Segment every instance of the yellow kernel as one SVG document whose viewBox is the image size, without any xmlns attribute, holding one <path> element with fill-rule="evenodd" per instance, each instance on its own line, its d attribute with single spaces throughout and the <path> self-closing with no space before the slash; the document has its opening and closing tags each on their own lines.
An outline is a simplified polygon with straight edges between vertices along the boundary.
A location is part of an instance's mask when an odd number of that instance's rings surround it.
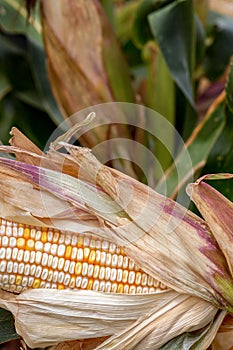
<svg viewBox="0 0 233 350">
<path fill-rule="evenodd" d="M 93 286 L 94 281 L 92 278 L 88 280 L 87 290 L 91 290 Z"/>
<path fill-rule="evenodd" d="M 40 286 L 40 281 L 41 283 L 40 279 L 35 279 L 33 283 L 32 288 L 39 288 Z"/>
<path fill-rule="evenodd" d="M 79 247 L 83 247 L 83 237 L 82 236 L 78 236 L 77 245 Z"/>
<path fill-rule="evenodd" d="M 22 276 L 21 275 L 17 275 L 16 277 L 15 284 L 17 285 L 21 285 L 22 281 Z"/>
<path fill-rule="evenodd" d="M 46 231 L 42 231 L 41 240 L 44 244 L 45 243 L 48 241 L 47 236 L 47 232 Z"/>
<path fill-rule="evenodd" d="M 75 273 L 76 275 L 80 275 L 82 271 L 82 263 L 78 262 L 77 262 L 75 268 Z"/>
<path fill-rule="evenodd" d="M 128 278 L 128 274 L 129 274 L 128 270 L 124 270 L 123 273 L 122 282 L 125 283 L 127 282 Z"/>
<path fill-rule="evenodd" d="M 91 250 L 90 254 L 89 255 L 88 263 L 92 264 L 96 261 L 95 260 L 96 255 L 95 250 Z"/>
<path fill-rule="evenodd" d="M 57 286 L 58 290 L 62 290 L 66 288 L 65 287 L 63 284 L 58 284 L 58 288 Z"/>
<path fill-rule="evenodd" d="M 16 243 L 17 247 L 17 248 L 21 249 L 19 248 L 25 248 L 25 239 L 21 237 L 19 238 L 18 238 Z"/>
<path fill-rule="evenodd" d="M 24 238 L 26 239 L 30 238 L 30 229 L 29 228 L 25 228 L 24 231 Z"/>
<path fill-rule="evenodd" d="M 117 293 L 123 293 L 124 287 L 122 283 L 120 283 L 117 288 Z"/>
<path fill-rule="evenodd" d="M 30 239 L 28 241 L 27 239 L 26 245 L 26 249 L 31 251 L 34 250 L 35 243 L 34 240 Z"/>
<path fill-rule="evenodd" d="M 66 248 L 65 255 L 65 259 L 70 259 L 72 251 L 72 246 L 68 245 Z"/>
<path fill-rule="evenodd" d="M 90 249 L 87 247 L 85 247 L 84 250 L 84 261 L 87 261 L 90 253 Z"/>
</svg>

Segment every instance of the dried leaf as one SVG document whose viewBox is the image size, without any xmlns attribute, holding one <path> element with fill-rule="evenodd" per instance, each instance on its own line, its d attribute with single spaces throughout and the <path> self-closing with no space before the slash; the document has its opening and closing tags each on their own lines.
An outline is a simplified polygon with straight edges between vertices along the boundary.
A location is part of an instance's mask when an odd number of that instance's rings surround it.
<svg viewBox="0 0 233 350">
<path fill-rule="evenodd" d="M 92 350 L 94 349 L 106 339 L 106 337 L 102 337 L 100 338 L 92 339 L 88 339 L 80 341 L 77 340 L 61 343 L 58 345 L 50 348 L 49 350 Z"/>
</svg>

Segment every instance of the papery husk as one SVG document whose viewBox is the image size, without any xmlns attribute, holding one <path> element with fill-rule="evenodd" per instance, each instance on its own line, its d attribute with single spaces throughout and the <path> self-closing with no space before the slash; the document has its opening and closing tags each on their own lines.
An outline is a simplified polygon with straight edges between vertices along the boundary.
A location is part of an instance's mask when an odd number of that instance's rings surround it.
<svg viewBox="0 0 233 350">
<path fill-rule="evenodd" d="M 54 290 L 37 289 L 24 291 L 19 296 L 6 292 L 0 291 L 0 306 L 10 310 L 15 317 L 15 325 L 17 333 L 22 336 L 26 343 L 32 348 L 49 346 L 66 340 L 92 338 L 114 335 L 110 340 L 111 346 L 104 342 L 99 349 L 116 349 L 123 350 L 134 349 L 140 341 L 150 343 L 150 347 L 142 347 L 146 349 L 157 349 L 173 337 L 187 330 L 191 331 L 204 326 L 212 320 L 217 311 L 213 305 L 200 299 L 172 291 L 157 293 L 132 295 L 86 291 Z M 119 338 L 114 336 L 120 332 Z M 151 334 L 153 334 L 153 340 L 151 343 Z"/>
<path fill-rule="evenodd" d="M 231 315 L 227 315 L 224 320 L 220 328 L 219 329 L 218 333 L 212 344 L 212 350 L 232 350 L 233 348 L 233 318 Z"/>
<path fill-rule="evenodd" d="M 214 175 L 206 175 L 200 179 L 194 184 L 188 184 L 187 190 L 190 196 L 205 219 L 212 231 L 220 247 L 226 258 L 230 271 L 233 276 L 233 220 L 232 222 L 233 214 L 233 203 L 211 186 L 202 180 L 210 179 L 233 178 L 233 174 L 216 174 Z"/>
<path fill-rule="evenodd" d="M 9 168 L 31 183 L 34 187 L 42 189 L 41 196 L 47 191 L 67 204 L 66 217 L 53 218 L 48 216 L 40 219 L 59 229 L 70 231 L 76 233 L 92 233 L 114 242 L 124 248 L 126 254 L 133 259 L 141 269 L 163 282 L 170 287 L 179 291 L 195 295 L 213 303 L 218 306 L 231 309 L 233 280 L 229 272 L 225 258 L 206 223 L 188 210 L 169 199 L 160 195 L 148 187 L 125 175 L 100 164 L 88 149 L 77 147 L 62 143 L 70 152 L 69 156 L 63 156 L 63 159 L 69 161 L 78 171 L 78 178 L 61 173 L 63 169 L 61 165 L 60 172 L 15 161 L 8 159 L 0 159 L 1 169 Z M 90 215 L 91 220 L 73 220 L 72 216 L 77 209 Z M 60 153 L 52 148 L 47 157 L 53 165 L 54 154 L 58 159 Z M 9 198 L 6 194 L 9 186 L 5 185 L 3 201 L 9 204 Z M 32 202 L 31 212 L 37 220 L 38 216 Z M 49 205 L 44 200 L 45 210 L 50 214 L 51 210 Z M 224 280 L 225 286 L 219 285 L 218 280 Z M 19 193 L 18 208 L 22 207 Z M 42 160 L 42 165 L 47 164 L 44 160 L 45 156 Z M 70 216 L 67 220 L 67 214 L 70 210 Z M 228 286 L 227 293 L 224 287 Z M 87 181 L 84 180 L 86 175 Z"/>
</svg>

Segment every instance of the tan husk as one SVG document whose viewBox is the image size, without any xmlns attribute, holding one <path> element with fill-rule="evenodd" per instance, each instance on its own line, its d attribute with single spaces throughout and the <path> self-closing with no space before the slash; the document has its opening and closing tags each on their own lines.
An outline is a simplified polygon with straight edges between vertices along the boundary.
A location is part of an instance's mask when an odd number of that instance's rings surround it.
<svg viewBox="0 0 233 350">
<path fill-rule="evenodd" d="M 157 349 L 171 339 L 183 332 L 201 328 L 212 321 L 218 308 L 232 309 L 232 288 L 233 282 L 225 258 L 206 223 L 198 217 L 173 201 L 158 194 L 148 187 L 125 175 L 100 164 L 88 149 L 71 146 L 59 139 L 60 144 L 68 149 L 70 155 L 62 155 L 53 146 L 47 154 L 39 154 L 38 150 L 22 149 L 21 135 L 14 130 L 13 147 L 1 146 L 0 150 L 15 153 L 20 161 L 0 158 L 1 217 L 35 225 L 55 227 L 73 233 L 90 233 L 112 241 L 123 247 L 126 254 L 134 260 L 141 269 L 176 290 L 156 294 L 140 295 L 121 295 L 87 291 L 29 290 L 17 296 L 6 292 L 0 292 L 0 305 L 12 312 L 15 317 L 17 331 L 31 347 L 52 345 L 67 340 L 111 336 L 100 349 L 135 349 L 139 347 L 147 349 Z M 224 280 L 225 286 L 218 283 L 219 277 Z"/>
</svg>

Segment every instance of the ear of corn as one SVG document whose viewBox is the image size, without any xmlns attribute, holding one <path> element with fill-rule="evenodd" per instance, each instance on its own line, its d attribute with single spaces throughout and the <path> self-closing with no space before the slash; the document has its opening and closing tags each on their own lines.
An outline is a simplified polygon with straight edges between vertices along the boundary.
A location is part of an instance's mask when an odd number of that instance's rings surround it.
<svg viewBox="0 0 233 350">
<path fill-rule="evenodd" d="M 132 260 L 127 257 L 122 249 L 114 244 L 104 240 L 99 240 L 91 236 L 73 235 L 56 230 L 30 226 L 0 219 L 0 287 L 5 290 L 19 293 L 28 288 L 83 289 L 106 292 L 123 293 L 147 293 L 159 291 L 166 289 L 165 285 L 154 279 L 137 267 Z"/>
</svg>

